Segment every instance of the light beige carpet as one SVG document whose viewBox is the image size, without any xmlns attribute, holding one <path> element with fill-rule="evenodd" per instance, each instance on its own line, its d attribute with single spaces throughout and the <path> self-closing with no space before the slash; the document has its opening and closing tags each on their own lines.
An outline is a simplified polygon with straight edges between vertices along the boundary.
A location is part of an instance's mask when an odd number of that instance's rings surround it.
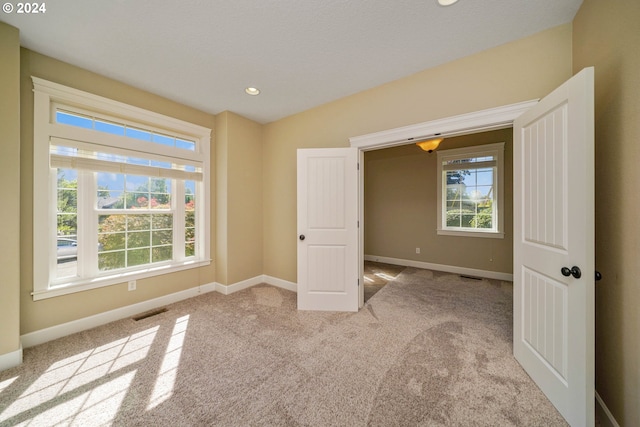
<svg viewBox="0 0 640 427">
<path fill-rule="evenodd" d="M 364 301 L 366 302 L 389 282 L 395 279 L 407 267 L 371 261 L 365 261 L 364 266 Z"/>
<path fill-rule="evenodd" d="M 25 350 L 23 366 L 0 373 L 0 425 L 241 426 L 262 425 L 285 426 L 563 426 L 565 422 L 511 356 L 512 291 L 510 282 L 462 279 L 457 276 L 409 268 L 374 295 L 359 313 L 297 312 L 295 293 L 263 284 L 228 296 L 212 293 L 168 306 L 168 311 L 139 321 L 127 319 Z"/>
</svg>

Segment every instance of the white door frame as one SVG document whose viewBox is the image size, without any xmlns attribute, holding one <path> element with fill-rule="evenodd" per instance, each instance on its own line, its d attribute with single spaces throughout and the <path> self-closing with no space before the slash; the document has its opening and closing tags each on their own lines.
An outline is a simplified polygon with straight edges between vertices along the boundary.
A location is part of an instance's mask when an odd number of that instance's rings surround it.
<svg viewBox="0 0 640 427">
<path fill-rule="evenodd" d="M 409 144 L 415 141 L 435 136 L 451 137 L 512 127 L 515 119 L 534 105 L 538 103 L 538 99 L 527 101 L 430 121 L 421 123 L 349 138 L 350 146 L 359 148 L 359 162 L 360 166 L 359 177 L 360 181 L 359 186 L 358 206 L 359 224 L 359 242 L 358 255 L 360 282 L 359 308 L 364 305 L 364 274 L 363 270 L 364 254 L 364 152 L 374 150 Z"/>
</svg>

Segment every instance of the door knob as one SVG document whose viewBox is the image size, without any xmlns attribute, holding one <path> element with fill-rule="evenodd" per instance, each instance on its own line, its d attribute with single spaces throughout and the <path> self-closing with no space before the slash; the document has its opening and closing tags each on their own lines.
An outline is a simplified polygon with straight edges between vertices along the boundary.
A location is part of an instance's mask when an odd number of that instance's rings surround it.
<svg viewBox="0 0 640 427">
<path fill-rule="evenodd" d="M 595 271 L 595 281 L 598 281 L 602 279 L 602 276 L 600 272 L 599 271 Z"/>
<path fill-rule="evenodd" d="M 299 238 L 301 241 L 305 240 L 305 235 L 301 234 L 299 237 Z"/>
<path fill-rule="evenodd" d="M 567 267 L 562 267 L 561 272 L 562 275 L 566 277 L 572 276 L 578 280 L 581 276 L 581 271 L 579 267 L 575 266 L 574 266 L 570 269 Z"/>
</svg>

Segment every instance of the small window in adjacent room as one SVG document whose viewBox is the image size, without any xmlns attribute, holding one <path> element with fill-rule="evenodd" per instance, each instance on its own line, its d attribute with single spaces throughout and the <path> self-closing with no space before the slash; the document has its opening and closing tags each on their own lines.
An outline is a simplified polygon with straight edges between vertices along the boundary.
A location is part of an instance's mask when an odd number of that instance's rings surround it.
<svg viewBox="0 0 640 427">
<path fill-rule="evenodd" d="M 438 235 L 448 235 L 502 238 L 504 234 L 503 225 L 503 165 L 504 143 L 496 143 L 485 145 L 437 151 L 438 171 Z"/>
</svg>

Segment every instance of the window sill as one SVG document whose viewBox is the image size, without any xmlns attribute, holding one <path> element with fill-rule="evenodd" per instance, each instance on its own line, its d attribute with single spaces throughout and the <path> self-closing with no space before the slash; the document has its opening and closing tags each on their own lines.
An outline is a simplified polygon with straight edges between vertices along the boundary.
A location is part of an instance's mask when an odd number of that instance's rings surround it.
<svg viewBox="0 0 640 427">
<path fill-rule="evenodd" d="M 93 289 L 124 283 L 131 280 L 138 280 L 150 277 L 206 266 L 211 264 L 211 259 L 205 260 L 191 260 L 178 263 L 155 266 L 139 270 L 116 272 L 89 279 L 76 279 L 63 283 L 58 283 L 50 285 L 48 289 L 36 291 L 32 292 L 33 300 L 36 301 L 60 296 Z"/>
<path fill-rule="evenodd" d="M 465 237 L 475 237 L 486 238 L 503 239 L 505 235 L 504 232 L 484 231 L 468 231 L 448 230 L 438 229 L 437 232 L 438 235 L 452 236 Z"/>
</svg>

